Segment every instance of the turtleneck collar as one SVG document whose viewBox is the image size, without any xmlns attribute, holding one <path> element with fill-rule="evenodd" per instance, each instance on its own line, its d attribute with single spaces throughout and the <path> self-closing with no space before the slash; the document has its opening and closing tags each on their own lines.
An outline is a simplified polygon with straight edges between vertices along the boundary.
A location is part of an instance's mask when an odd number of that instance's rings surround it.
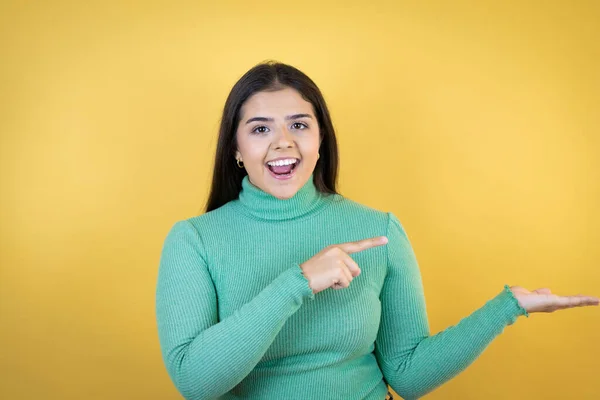
<svg viewBox="0 0 600 400">
<path fill-rule="evenodd" d="M 325 196 L 317 190 L 313 180 L 314 177 L 312 173 L 307 182 L 290 199 L 280 199 L 264 191 L 250 182 L 248 174 L 242 179 L 242 189 L 239 194 L 239 202 L 245 212 L 258 219 L 275 221 L 276 220 L 287 220 L 299 218 L 314 212 L 323 205 Z"/>
</svg>

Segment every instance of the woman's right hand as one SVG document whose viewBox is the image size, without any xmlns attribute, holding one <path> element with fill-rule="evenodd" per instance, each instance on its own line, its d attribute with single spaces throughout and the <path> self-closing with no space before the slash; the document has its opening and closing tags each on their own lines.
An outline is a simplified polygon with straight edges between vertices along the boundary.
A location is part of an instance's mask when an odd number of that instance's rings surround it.
<svg viewBox="0 0 600 400">
<path fill-rule="evenodd" d="M 387 244 L 389 240 L 384 236 L 377 237 L 339 244 L 329 246 L 325 248 L 311 258 L 300 265 L 304 275 L 309 282 L 309 285 L 315 294 L 328 288 L 338 289 L 347 288 L 354 277 L 358 276 L 361 271 L 358 265 L 349 255 L 350 254 L 369 249 L 370 248 Z"/>
</svg>

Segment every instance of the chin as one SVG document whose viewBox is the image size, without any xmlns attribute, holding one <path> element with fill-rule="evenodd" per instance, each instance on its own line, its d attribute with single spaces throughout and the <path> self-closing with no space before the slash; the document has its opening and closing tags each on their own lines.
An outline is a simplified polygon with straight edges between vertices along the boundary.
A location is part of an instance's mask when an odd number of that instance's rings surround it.
<svg viewBox="0 0 600 400">
<path fill-rule="evenodd" d="M 289 185 L 286 187 L 280 187 L 273 191 L 271 191 L 271 194 L 276 197 L 283 200 L 288 199 L 294 196 L 300 188 L 296 185 Z"/>
<path fill-rule="evenodd" d="M 275 182 L 271 183 L 269 188 L 272 195 L 278 198 L 283 199 L 288 199 L 292 197 L 299 191 L 302 186 L 303 180 L 297 176 L 293 180 L 285 182 Z"/>
</svg>

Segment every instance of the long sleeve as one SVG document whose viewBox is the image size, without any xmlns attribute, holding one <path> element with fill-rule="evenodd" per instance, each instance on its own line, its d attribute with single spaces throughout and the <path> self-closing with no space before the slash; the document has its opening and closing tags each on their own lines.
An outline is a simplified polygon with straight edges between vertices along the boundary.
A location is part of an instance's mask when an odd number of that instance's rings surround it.
<svg viewBox="0 0 600 400">
<path fill-rule="evenodd" d="M 376 340 L 375 353 L 386 381 L 393 389 L 405 399 L 416 399 L 438 387 L 460 373 L 480 355 L 495 337 L 502 333 L 505 327 L 514 323 L 519 315 L 528 315 L 525 309 L 521 307 L 506 284 L 503 290 L 470 315 L 462 319 L 456 324 L 432 336 L 430 334 L 421 275 L 416 258 L 408 238 L 400 222 L 394 214 L 388 213 L 389 218 L 387 251 L 388 255 L 388 270 L 381 293 L 382 313 L 381 325 Z"/>
<path fill-rule="evenodd" d="M 169 374 L 176 387 L 185 398 L 195 400 L 216 398 L 229 391 L 247 376 L 257 364 L 270 346 L 288 318 L 295 313 L 306 299 L 314 299 L 314 295 L 298 264 L 293 263 L 252 299 L 222 321 L 218 321 L 216 290 L 208 268 L 202 238 L 190 222 L 185 220 L 176 222 L 166 237 L 161 254 L 156 291 L 156 313 L 158 332 L 162 356 Z"/>
</svg>

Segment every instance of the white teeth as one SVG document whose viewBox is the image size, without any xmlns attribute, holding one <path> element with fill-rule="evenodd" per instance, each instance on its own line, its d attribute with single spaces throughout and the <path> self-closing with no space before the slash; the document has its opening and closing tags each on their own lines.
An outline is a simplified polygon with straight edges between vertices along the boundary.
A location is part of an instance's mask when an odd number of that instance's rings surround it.
<svg viewBox="0 0 600 400">
<path fill-rule="evenodd" d="M 268 165 L 275 166 L 280 166 L 293 164 L 297 162 L 297 160 L 295 159 L 285 159 L 283 160 L 271 161 L 267 163 Z"/>
</svg>

